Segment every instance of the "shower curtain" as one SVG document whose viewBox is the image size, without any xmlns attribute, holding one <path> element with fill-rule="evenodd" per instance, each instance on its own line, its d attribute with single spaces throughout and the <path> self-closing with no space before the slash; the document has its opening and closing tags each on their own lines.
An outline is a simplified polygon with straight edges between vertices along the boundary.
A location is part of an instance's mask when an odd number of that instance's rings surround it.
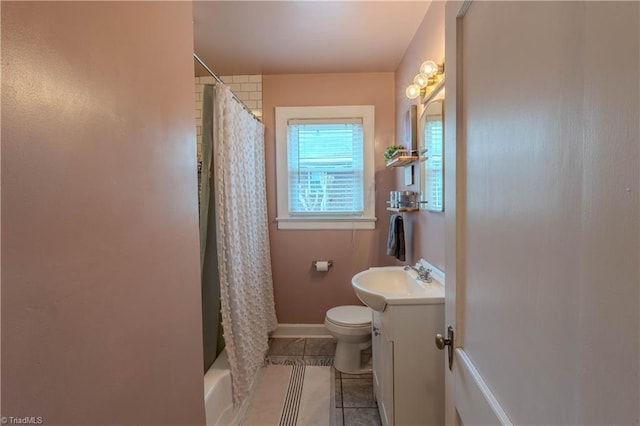
<svg viewBox="0 0 640 426">
<path fill-rule="evenodd" d="M 229 87 L 216 83 L 214 101 L 214 120 L 212 167 L 214 176 L 218 266 L 219 274 L 223 333 L 231 370 L 234 403 L 239 403 L 247 396 L 253 377 L 263 363 L 264 356 L 268 348 L 268 333 L 277 327 L 274 303 L 267 217 L 264 142 L 264 126 L 234 99 Z"/>
<path fill-rule="evenodd" d="M 206 373 L 220 353 L 224 348 L 224 340 L 222 334 L 220 303 L 220 287 L 217 254 L 216 212 L 215 203 L 209 201 L 215 199 L 215 189 L 211 177 L 211 169 L 213 145 L 213 108 L 214 89 L 213 85 L 204 85 L 202 96 L 201 171 L 199 178 L 200 228 L 201 275 L 203 339 L 203 350 L 204 372 Z"/>
</svg>

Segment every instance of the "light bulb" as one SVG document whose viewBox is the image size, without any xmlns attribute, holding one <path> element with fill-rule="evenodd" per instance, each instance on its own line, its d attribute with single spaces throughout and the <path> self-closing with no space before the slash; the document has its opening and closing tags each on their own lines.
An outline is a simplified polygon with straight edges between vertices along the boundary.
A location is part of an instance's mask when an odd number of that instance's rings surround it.
<svg viewBox="0 0 640 426">
<path fill-rule="evenodd" d="M 428 61 L 423 62 L 420 68 L 420 73 L 427 75 L 428 77 L 432 77 L 437 74 L 439 68 L 437 63 L 431 60 L 426 60 Z"/>
<path fill-rule="evenodd" d="M 429 78 L 426 74 L 420 73 L 414 77 L 413 82 L 414 84 L 420 86 L 418 87 L 422 88 L 426 87 L 429 83 Z"/>
<path fill-rule="evenodd" d="M 421 90 L 419 86 L 415 84 L 410 84 L 406 89 L 405 93 L 408 99 L 413 99 L 417 98 L 420 94 Z"/>
</svg>

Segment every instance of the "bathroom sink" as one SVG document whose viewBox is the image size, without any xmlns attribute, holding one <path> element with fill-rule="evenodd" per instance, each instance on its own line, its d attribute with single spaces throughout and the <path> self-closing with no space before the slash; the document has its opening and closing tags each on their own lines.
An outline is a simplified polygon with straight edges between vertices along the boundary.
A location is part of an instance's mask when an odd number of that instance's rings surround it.
<svg viewBox="0 0 640 426">
<path fill-rule="evenodd" d="M 383 312 L 387 305 L 402 305 L 435 304 L 444 303 L 444 286 L 435 279 L 430 283 L 420 281 L 415 271 L 406 271 L 401 267 L 375 267 L 361 272 L 353 276 L 352 284 L 357 296 L 364 304 L 377 311 Z"/>
</svg>

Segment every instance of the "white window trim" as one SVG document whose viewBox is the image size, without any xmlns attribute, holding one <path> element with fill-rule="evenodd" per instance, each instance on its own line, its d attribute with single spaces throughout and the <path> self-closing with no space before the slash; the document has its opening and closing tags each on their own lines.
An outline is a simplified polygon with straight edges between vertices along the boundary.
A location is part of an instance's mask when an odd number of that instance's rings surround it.
<svg viewBox="0 0 640 426">
<path fill-rule="evenodd" d="M 374 121 L 375 107 L 370 105 L 359 105 L 355 106 L 284 107 L 275 107 L 276 129 L 276 169 L 277 191 L 277 217 L 278 229 L 337 230 L 368 229 L 375 229 L 375 179 L 374 146 Z M 287 128 L 289 119 L 313 119 L 315 118 L 362 118 L 363 123 L 364 153 L 364 211 L 363 215 L 351 216 L 342 214 L 329 217 L 306 216 L 302 217 L 290 215 L 289 211 L 288 190 L 287 145 Z"/>
</svg>

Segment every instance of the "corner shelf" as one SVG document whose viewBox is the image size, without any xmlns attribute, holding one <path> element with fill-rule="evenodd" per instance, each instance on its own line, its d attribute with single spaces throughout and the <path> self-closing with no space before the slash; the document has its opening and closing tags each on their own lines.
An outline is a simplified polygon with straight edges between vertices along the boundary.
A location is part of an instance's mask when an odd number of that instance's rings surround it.
<svg viewBox="0 0 640 426">
<path fill-rule="evenodd" d="M 404 207 L 402 208 L 398 208 L 386 207 L 387 211 L 399 213 L 410 212 L 415 212 L 419 211 L 419 208 L 408 208 Z"/>
</svg>

